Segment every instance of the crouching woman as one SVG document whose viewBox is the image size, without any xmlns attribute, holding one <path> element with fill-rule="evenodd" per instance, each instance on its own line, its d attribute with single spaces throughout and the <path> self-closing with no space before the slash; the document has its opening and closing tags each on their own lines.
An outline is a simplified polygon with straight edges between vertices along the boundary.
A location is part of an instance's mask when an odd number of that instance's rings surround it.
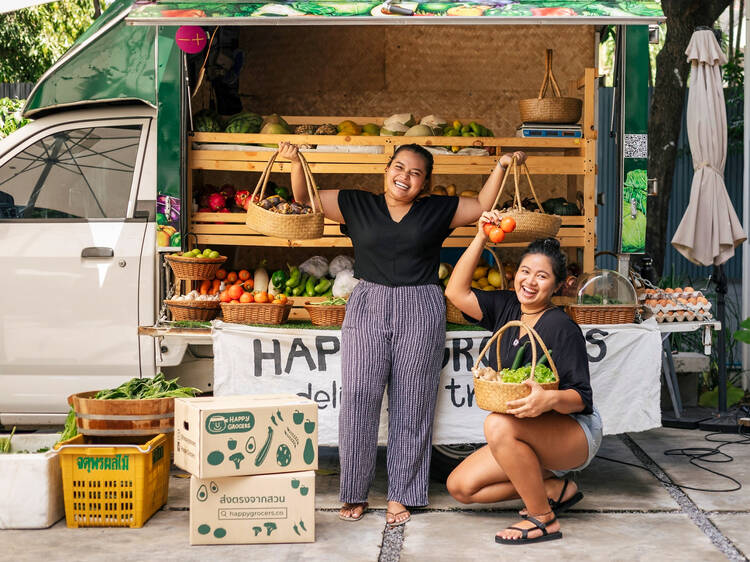
<svg viewBox="0 0 750 562">
<path fill-rule="evenodd" d="M 551 238 L 534 241 L 524 252 L 514 282 L 514 291 L 485 291 L 471 289 L 472 275 L 487 240 L 483 225 L 488 222 L 499 224 L 503 217 L 497 210 L 483 213 L 476 236 L 455 267 L 446 290 L 446 296 L 466 315 L 494 333 L 509 321 L 520 320 L 534 329 L 548 348 L 557 367 L 560 381 L 558 390 L 544 390 L 536 381 L 526 380 L 531 392 L 527 397 L 509 402 L 507 414 L 492 413 L 485 420 L 484 429 L 487 445 L 466 458 L 448 477 L 447 486 L 452 496 L 462 503 L 489 503 L 520 498 L 525 504 L 521 520 L 496 533 L 496 542 L 504 544 L 525 544 L 562 538 L 558 516 L 583 498 L 575 483 L 564 477 L 566 473 L 583 469 L 593 458 L 601 444 L 602 432 L 601 418 L 593 406 L 585 342 L 581 330 L 564 311 L 551 303 L 551 297 L 560 287 L 566 276 L 566 259 L 557 241 Z M 529 338 L 522 328 L 514 327 L 504 332 L 501 342 L 501 361 L 506 367 L 512 363 L 517 351 Z M 488 353 L 491 368 L 497 369 L 496 353 Z M 531 347 L 527 347 L 522 365 L 531 361 Z M 537 347 L 537 357 L 544 353 Z"/>
</svg>

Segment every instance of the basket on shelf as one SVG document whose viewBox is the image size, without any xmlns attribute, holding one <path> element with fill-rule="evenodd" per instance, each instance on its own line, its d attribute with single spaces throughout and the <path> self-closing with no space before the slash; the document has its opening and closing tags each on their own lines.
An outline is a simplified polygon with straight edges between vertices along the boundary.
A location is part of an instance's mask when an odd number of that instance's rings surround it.
<svg viewBox="0 0 750 562">
<path fill-rule="evenodd" d="M 546 49 L 546 66 L 544 79 L 537 98 L 519 99 L 519 110 L 522 123 L 551 123 L 570 124 L 578 122 L 581 116 L 582 108 L 582 100 L 576 98 L 562 97 L 556 80 L 552 71 L 552 49 Z M 550 85 L 553 95 L 546 98 L 547 89 Z"/>
<path fill-rule="evenodd" d="M 214 278 L 216 272 L 227 259 L 226 255 L 215 258 L 197 258 L 180 256 L 175 254 L 167 254 L 164 259 L 168 262 L 171 267 L 175 277 L 180 279 L 203 280 L 210 280 Z"/>
<path fill-rule="evenodd" d="M 316 183 L 307 162 L 300 152 L 299 157 L 302 164 L 309 199 L 312 212 L 307 214 L 283 214 L 264 209 L 258 204 L 251 203 L 247 209 L 246 224 L 251 228 L 256 231 L 269 236 L 291 240 L 317 239 L 323 237 L 324 225 L 324 217 Z M 266 188 L 273 165 L 279 153 L 275 151 L 271 156 L 251 196 L 251 201 L 261 201 L 265 198 Z"/>
<path fill-rule="evenodd" d="M 346 305 L 323 305 L 311 303 L 307 300 L 303 305 L 309 314 L 312 324 L 318 326 L 341 326 L 344 320 L 346 309 Z"/>
<path fill-rule="evenodd" d="M 283 304 L 263 303 L 221 303 L 221 307 L 224 321 L 229 323 L 248 324 L 281 324 L 287 321 L 292 307 L 292 303 L 288 302 Z"/>
<path fill-rule="evenodd" d="M 522 383 L 507 383 L 482 379 L 475 376 L 474 381 L 475 394 L 477 405 L 485 410 L 501 413 L 507 412 L 507 402 L 528 396 L 531 392 L 530 387 Z M 555 364 L 546 346 L 536 331 L 531 327 L 520 321 L 510 321 L 497 331 L 487 343 L 478 356 L 474 366 L 474 370 L 479 369 L 482 359 L 496 339 L 497 365 L 498 371 L 502 370 L 500 354 L 500 342 L 505 331 L 514 326 L 525 329 L 532 343 L 531 347 L 532 353 L 532 374 L 537 363 L 537 355 L 536 348 L 538 344 L 548 359 L 549 367 L 555 375 L 557 381 L 549 383 L 542 383 L 541 387 L 546 390 L 557 390 L 559 385 L 559 375 Z"/>
<path fill-rule="evenodd" d="M 447 322 L 462 325 L 467 325 L 471 323 L 466 319 L 461 311 L 446 297 L 446 316 Z M 488 246 L 484 248 L 491 253 L 493 258 L 501 276 L 501 286 L 496 289 L 500 290 L 505 290 L 509 287 L 505 277 L 503 265 L 494 251 Z"/>
<path fill-rule="evenodd" d="M 571 304 L 566 307 L 568 313 L 577 324 L 625 324 L 634 322 L 637 306 L 635 305 L 593 305 Z"/>
<path fill-rule="evenodd" d="M 220 301 L 210 301 L 189 300 L 181 301 L 164 299 L 164 302 L 167 306 L 174 321 L 206 321 L 214 319 L 218 314 L 220 307 Z"/>
<path fill-rule="evenodd" d="M 562 217 L 545 212 L 537 196 L 526 163 L 518 164 L 517 159 L 514 157 L 505 174 L 492 208 L 497 208 L 508 177 L 514 176 L 515 190 L 511 209 L 503 212 L 503 216 L 508 216 L 513 218 L 516 224 L 515 229 L 505 235 L 504 242 L 532 242 L 537 239 L 556 236 L 562 223 Z M 521 203 L 519 185 L 521 169 L 523 171 L 527 179 L 532 194 L 539 210 L 535 211 L 526 210 Z"/>
</svg>

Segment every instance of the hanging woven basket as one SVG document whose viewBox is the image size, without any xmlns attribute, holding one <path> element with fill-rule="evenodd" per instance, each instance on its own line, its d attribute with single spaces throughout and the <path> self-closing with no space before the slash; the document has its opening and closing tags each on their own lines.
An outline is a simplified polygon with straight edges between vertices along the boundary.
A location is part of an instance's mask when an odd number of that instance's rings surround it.
<svg viewBox="0 0 750 562">
<path fill-rule="evenodd" d="M 518 164 L 517 159 L 514 157 L 505 174 L 494 203 L 493 208 L 497 208 L 508 178 L 512 175 L 514 179 L 515 189 L 512 206 L 507 209 L 500 209 L 504 217 L 509 216 L 515 220 L 516 225 L 513 231 L 505 235 L 504 242 L 528 243 L 541 238 L 556 237 L 563 220 L 560 216 L 546 213 L 543 208 L 537 196 L 526 163 Z M 519 187 L 521 170 L 523 171 L 534 199 L 538 207 L 539 211 L 530 211 L 522 207 Z"/>
<path fill-rule="evenodd" d="M 546 50 L 546 65 L 545 76 L 537 98 L 532 98 L 519 100 L 519 110 L 522 123 L 546 123 L 569 124 L 577 123 L 581 117 L 582 107 L 582 100 L 576 98 L 562 97 L 556 80 L 552 71 L 552 62 L 553 52 L 550 48 Z M 550 86 L 553 94 L 551 97 L 545 97 Z"/>
</svg>

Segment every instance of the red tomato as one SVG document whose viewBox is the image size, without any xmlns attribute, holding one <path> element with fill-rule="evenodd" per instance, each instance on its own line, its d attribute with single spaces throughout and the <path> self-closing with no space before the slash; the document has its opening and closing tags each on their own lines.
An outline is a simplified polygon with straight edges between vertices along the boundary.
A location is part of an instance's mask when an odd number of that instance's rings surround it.
<svg viewBox="0 0 750 562">
<path fill-rule="evenodd" d="M 490 222 L 486 222 L 483 227 L 484 232 L 488 237 L 490 234 L 490 232 L 496 225 Z"/>
<path fill-rule="evenodd" d="M 500 228 L 506 233 L 510 233 L 516 228 L 516 221 L 512 217 L 508 216 L 502 219 L 500 223 Z"/>
<path fill-rule="evenodd" d="M 490 231 L 489 236 L 491 243 L 500 243 L 504 240 L 505 236 L 505 232 L 498 226 L 494 226 L 492 230 Z"/>
</svg>

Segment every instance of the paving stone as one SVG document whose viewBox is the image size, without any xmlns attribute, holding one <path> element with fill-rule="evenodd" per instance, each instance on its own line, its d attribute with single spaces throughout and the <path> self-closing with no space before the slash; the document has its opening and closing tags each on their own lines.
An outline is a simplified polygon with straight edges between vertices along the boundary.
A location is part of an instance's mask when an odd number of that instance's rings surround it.
<svg viewBox="0 0 750 562">
<path fill-rule="evenodd" d="M 750 513 L 726 513 L 710 514 L 709 518 L 719 530 L 722 534 L 726 536 L 745 557 L 750 557 Z M 747 505 L 743 506 L 737 506 L 747 510 Z"/>
<path fill-rule="evenodd" d="M 316 542 L 299 544 L 190 546 L 188 537 L 189 513 L 184 511 L 159 511 L 142 529 L 110 529 L 106 528 L 68 529 L 63 521 L 46 530 L 2 531 L 4 545 L 2 559 L 17 562 L 48 560 L 74 560 L 78 562 L 99 562 L 104 558 L 125 562 L 149 560 L 189 562 L 211 560 L 316 561 L 341 562 L 377 561 L 379 555 L 383 529 L 382 517 L 374 517 L 370 514 L 356 524 L 341 522 L 335 513 L 316 511 Z"/>
<path fill-rule="evenodd" d="M 712 448 L 720 444 L 708 442 L 703 438 L 709 433 L 696 430 L 685 430 L 669 428 L 660 428 L 639 433 L 629 434 L 632 439 L 678 484 L 709 489 L 724 489 L 734 487 L 733 483 L 689 464 L 687 457 L 681 456 L 664 456 L 665 449 L 690 448 Z M 743 485 L 742 489 L 729 493 L 716 493 L 685 490 L 690 499 L 703 511 L 723 511 L 748 510 L 750 506 L 750 487 Z M 729 445 L 720 449 L 736 459 L 729 463 L 707 463 L 709 468 L 726 474 L 745 484 L 750 482 L 750 445 Z M 738 439 L 737 435 L 722 434 L 713 437 L 719 439 Z"/>
<path fill-rule="evenodd" d="M 494 535 L 504 526 L 518 522 L 507 514 L 469 511 L 446 514 L 434 513 L 415 514 L 407 525 L 400 562 L 415 562 L 424 560 L 439 561 L 503 559 L 511 557 L 516 562 L 547 560 L 606 561 L 674 561 L 699 560 L 703 562 L 725 560 L 724 556 L 686 516 L 678 513 L 629 513 L 607 514 L 579 513 L 568 515 L 561 519 L 563 539 L 531 545 L 501 545 L 494 542 Z"/>
</svg>

